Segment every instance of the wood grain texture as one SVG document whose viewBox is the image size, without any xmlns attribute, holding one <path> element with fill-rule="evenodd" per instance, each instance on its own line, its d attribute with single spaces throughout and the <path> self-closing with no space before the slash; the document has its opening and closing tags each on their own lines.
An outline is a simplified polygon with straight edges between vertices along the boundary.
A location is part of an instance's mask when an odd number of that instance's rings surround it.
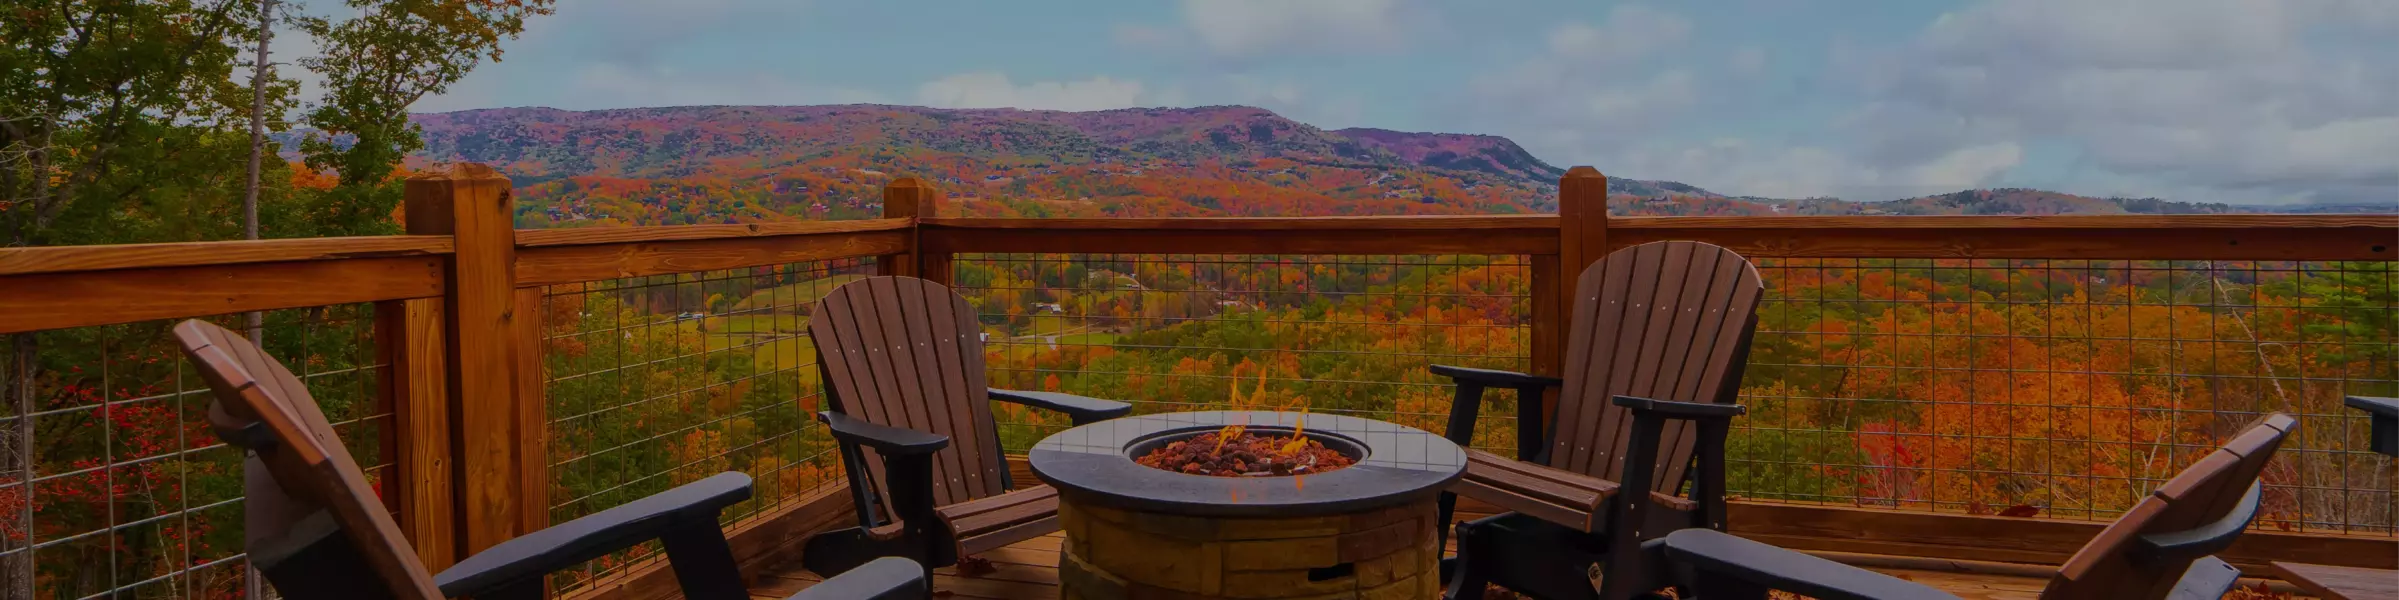
<svg viewBox="0 0 2399 600">
<path fill-rule="evenodd" d="M 13 248 L 0 248 L 0 276 L 190 266 L 225 265 L 358 258 L 449 255 L 454 249 L 448 236 L 373 236 L 203 242 Z"/>
<path fill-rule="evenodd" d="M 516 366 L 510 370 L 517 400 L 515 415 L 520 501 L 519 524 L 522 532 L 540 531 L 550 525 L 550 503 L 548 495 L 552 482 L 548 467 L 551 461 L 549 417 L 546 393 L 545 343 L 543 337 L 545 289 L 540 288 L 518 288 L 515 293 L 510 335 L 516 339 Z"/>
<path fill-rule="evenodd" d="M 909 234 L 901 231 L 876 231 L 872 232 L 750 238 L 694 240 L 526 248 L 516 255 L 517 286 L 537 286 L 664 274 L 728 269 L 832 259 L 867 257 L 908 252 Z"/>
<path fill-rule="evenodd" d="M 922 225 L 950 229 L 1115 230 L 1164 231 L 1314 231 L 1493 230 L 1556 229 L 1560 218 L 1553 215 L 1403 215 L 1396 216 L 1236 217 L 1116 218 L 922 218 Z"/>
<path fill-rule="evenodd" d="M 2282 579 L 2311 594 L 2326 600 L 2359 600 L 2399 598 L 2399 571 L 2379 569 L 2367 569 L 2275 561 L 2270 564 L 2271 571 Z"/>
<path fill-rule="evenodd" d="M 1317 229 L 1176 229 L 1130 230 L 1118 228 L 955 228 L 929 224 L 919 230 L 931 247 L 954 253 L 983 252 L 1189 254 L 1319 254 L 1352 255 L 1425 254 L 1524 255 L 1556 254 L 1558 238 L 1553 230 L 1544 228 L 1508 229 L 1434 229 L 1412 228 L 1376 229 L 1337 228 Z"/>
<path fill-rule="evenodd" d="M 1961 258 L 2179 260 L 2399 260 L 2399 216 L 2190 215 L 2186 216 L 2092 216 L 2034 217 L 1931 216 L 1917 217 L 1623 217 L 1610 220 L 1612 248 L 1655 241 L 1692 240 L 1718 244 L 1754 258 Z"/>
<path fill-rule="evenodd" d="M 1615 217 L 1610 227 L 1621 229 L 1686 229 L 1695 227 L 1713 229 L 1804 229 L 1866 231 L 1901 229 L 1928 229 L 1951 230 L 1974 229 L 2010 230 L 2015 229 L 2254 229 L 2259 228 L 2330 229 L 2399 227 L 2399 215 L 2289 215 L 2267 214 L 2212 214 L 2206 215 L 2016 215 L 1824 216 L 1653 216 Z"/>
<path fill-rule="evenodd" d="M 404 190 L 408 230 L 413 234 L 453 233 L 457 250 L 448 279 L 445 335 L 449 343 L 450 386 L 456 424 L 459 512 L 463 557 L 524 533 L 527 492 L 521 489 L 522 462 L 544 458 L 521 456 L 521 437 L 527 433 L 518 424 L 518 402 L 540 400 L 519 398 L 514 373 L 518 370 L 520 350 L 514 322 L 516 310 L 513 212 L 509 181 L 484 165 L 460 164 L 443 173 L 419 175 L 406 180 Z"/>
<path fill-rule="evenodd" d="M 0 334 L 269 310 L 439 296 L 444 290 L 441 257 L 421 256 L 155 268 L 0 276 L 0 317 Z"/>
<path fill-rule="evenodd" d="M 790 221 L 734 224 L 546 229 L 521 229 L 517 231 L 517 247 L 524 248 L 720 239 L 758 238 L 905 230 L 914 226 L 908 219 L 878 219 L 835 221 Z"/>
<path fill-rule="evenodd" d="M 1576 325 L 1573 309 L 1577 303 L 1578 276 L 1610 250 L 1608 243 L 1609 214 L 1606 176 L 1590 166 L 1575 166 L 1561 177 L 1559 186 L 1558 251 L 1556 260 L 1548 262 L 1547 282 L 1536 279 L 1535 288 L 1545 284 L 1547 294 L 1554 314 L 1547 323 L 1555 329 L 1545 337 L 1539 333 L 1540 321 L 1536 321 L 1535 337 L 1536 351 L 1544 341 L 1551 347 L 1545 351 L 1558 365 L 1550 372 L 1541 374 L 1563 377 L 1569 337 L 1566 332 Z M 1542 411 L 1546 423 L 1556 423 L 1562 390 L 1545 390 Z M 1541 306 L 1536 302 L 1536 320 Z"/>
<path fill-rule="evenodd" d="M 400 433 L 394 451 L 396 471 L 392 494 L 398 501 L 399 525 L 428 569 L 437 572 L 456 563 L 456 548 L 447 375 L 444 310 L 438 298 L 381 302 L 376 305 L 378 350 L 383 363 L 383 393 L 392 403 L 394 423 L 386 429 Z"/>
<path fill-rule="evenodd" d="M 1058 567 L 1063 537 L 1055 534 L 1016 543 L 982 555 L 992 562 L 993 571 L 973 577 L 959 576 L 951 566 L 935 569 L 932 584 L 938 596 L 967 600 L 1051 600 L 1060 598 Z M 2038 597 L 2043 581 L 2040 577 L 2013 573 L 1990 573 L 1863 564 L 1865 568 L 1935 587 L 1965 600 L 2033 600 Z M 752 599 L 780 600 L 818 583 L 823 578 L 793 565 L 760 575 L 751 586 Z M 1837 555 L 1827 557 L 1845 563 L 1861 555 Z"/>
<path fill-rule="evenodd" d="M 1798 505 L 1737 501 L 1730 502 L 1730 533 L 1792 549 L 2060 565 L 2109 523 L 2102 522 L 1891 511 L 1847 507 Z M 2219 557 L 2253 576 L 2268 576 L 2267 561 L 2280 560 L 2377 569 L 2399 568 L 2399 539 L 2325 533 L 2304 534 L 2251 530 Z"/>
<path fill-rule="evenodd" d="M 903 177 L 882 187 L 883 215 L 887 220 L 901 219 L 908 220 L 910 237 L 906 254 L 878 256 L 878 274 L 890 276 L 918 276 L 921 241 L 915 226 L 919 218 L 936 215 L 939 211 L 937 192 L 915 178 Z"/>
</svg>

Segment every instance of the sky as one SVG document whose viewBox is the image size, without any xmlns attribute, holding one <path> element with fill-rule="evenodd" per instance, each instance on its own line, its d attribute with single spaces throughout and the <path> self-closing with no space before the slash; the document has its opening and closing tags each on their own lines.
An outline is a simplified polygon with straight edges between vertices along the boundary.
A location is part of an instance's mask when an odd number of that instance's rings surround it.
<svg viewBox="0 0 2399 600">
<path fill-rule="evenodd" d="M 497 64 L 485 64 L 449 90 L 412 108 L 424 112 L 523 106 L 587 109 L 685 105 L 878 103 L 949 107 L 1087 110 L 1153 106 L 1252 105 L 1323 128 L 1361 127 L 1506 136 L 1553 165 L 1592 165 L 1613 176 L 1682 181 L 1724 194 L 1878 200 L 1985 187 L 2029 187 L 2083 194 L 2251 204 L 2399 202 L 2399 0 L 1704 0 L 1632 2 L 1505 0 L 957 0 L 560 0 L 555 15 L 534 19 Z"/>
</svg>

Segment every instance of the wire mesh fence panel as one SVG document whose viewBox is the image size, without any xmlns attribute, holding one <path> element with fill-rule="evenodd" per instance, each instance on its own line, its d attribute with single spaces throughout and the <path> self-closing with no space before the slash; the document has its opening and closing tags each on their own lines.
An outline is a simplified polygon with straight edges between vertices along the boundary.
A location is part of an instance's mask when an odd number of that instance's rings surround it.
<svg viewBox="0 0 2399 600">
<path fill-rule="evenodd" d="M 2301 423 L 2264 474 L 2265 510 L 2255 526 L 2274 530 L 2392 535 L 2396 462 L 2367 452 L 2365 416 L 2342 406 L 2343 395 L 2395 395 L 2399 376 L 2399 296 L 2392 262 L 1795 259 L 1755 257 L 1768 288 L 1743 395 L 1752 413 L 1735 423 L 1731 488 L 1748 498 L 1917 510 L 2108 520 L 2265 412 L 2292 412 Z"/>
<path fill-rule="evenodd" d="M 1208 410 L 1312 410 L 1381 419 L 1440 432 L 1454 393 L 1447 381 L 1425 372 L 1431 363 L 1520 370 L 1529 368 L 1530 260 L 1522 256 L 1443 255 L 1373 256 L 1291 255 L 961 254 L 953 261 L 953 287 L 976 307 L 982 326 L 993 387 L 1067 392 L 1134 403 L 1138 413 Z M 1017 453 L 1069 423 L 1064 416 L 1003 404 L 994 407 L 1006 449 Z M 1491 394 L 1495 406 L 1484 411 L 1474 445 L 1512 454 L 1513 394 Z"/>
<path fill-rule="evenodd" d="M 543 348 L 550 441 L 550 521 L 557 524 L 729 470 L 747 473 L 755 480 L 754 498 L 726 510 L 728 525 L 781 507 L 825 486 L 841 484 L 840 466 L 830 437 L 811 415 L 824 405 L 814 343 L 807 334 L 810 308 L 827 291 L 872 272 L 871 261 L 839 260 L 549 286 L 542 308 Z M 590 563 L 552 578 L 554 588 L 572 589 L 664 556 L 653 543 Z"/>
<path fill-rule="evenodd" d="M 204 423 L 210 391 L 181 355 L 169 331 L 180 319 L 0 335 L 0 598 L 239 598 L 249 589 L 243 542 L 242 452 L 220 442 Z M 382 387 L 388 365 L 378 356 L 372 304 L 270 311 L 263 315 L 264 348 L 300 378 L 378 491 L 391 500 L 392 412 Z M 243 332 L 240 314 L 206 319 Z"/>
</svg>

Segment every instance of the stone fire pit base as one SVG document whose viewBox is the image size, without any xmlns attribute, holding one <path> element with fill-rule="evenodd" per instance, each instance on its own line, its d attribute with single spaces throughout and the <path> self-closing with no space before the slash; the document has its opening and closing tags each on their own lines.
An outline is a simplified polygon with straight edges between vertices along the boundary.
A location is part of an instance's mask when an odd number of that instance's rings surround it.
<svg viewBox="0 0 2399 600">
<path fill-rule="evenodd" d="M 1066 600 L 1212 599 L 1339 599 L 1382 600 L 1438 598 L 1440 591 L 1435 543 L 1436 511 L 1433 499 L 1349 514 L 1280 518 L 1189 517 L 1095 506 L 1062 496 L 1058 515 L 1067 539 L 1059 566 L 1062 596 Z"/>
</svg>

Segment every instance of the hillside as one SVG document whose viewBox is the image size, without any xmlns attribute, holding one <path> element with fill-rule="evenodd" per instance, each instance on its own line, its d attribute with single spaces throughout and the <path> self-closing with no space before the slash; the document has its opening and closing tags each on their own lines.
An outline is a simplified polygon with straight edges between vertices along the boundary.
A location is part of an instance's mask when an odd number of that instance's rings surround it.
<svg viewBox="0 0 2399 600">
<path fill-rule="evenodd" d="M 1325 130 L 1254 107 L 1151 108 L 1080 112 L 841 105 L 837 106 L 709 106 L 580 111 L 517 107 L 415 115 L 427 143 L 411 163 L 480 162 L 496 165 L 521 187 L 521 220 L 529 226 L 702 223 L 866 217 L 879 212 L 878 186 L 897 175 L 926 178 L 945 191 L 956 214 L 991 216 L 1245 216 L 1528 213 L 1553 211 L 1556 178 L 1564 171 L 1501 136 L 1405 132 L 1368 128 Z M 2075 214 L 2248 212 L 2258 208 L 2144 199 L 2102 198 L 2026 189 L 1975 190 L 1889 201 L 1731 197 L 1681 182 L 1611 178 L 1612 211 L 1623 214 L 1709 215 L 1836 214 Z"/>
</svg>

